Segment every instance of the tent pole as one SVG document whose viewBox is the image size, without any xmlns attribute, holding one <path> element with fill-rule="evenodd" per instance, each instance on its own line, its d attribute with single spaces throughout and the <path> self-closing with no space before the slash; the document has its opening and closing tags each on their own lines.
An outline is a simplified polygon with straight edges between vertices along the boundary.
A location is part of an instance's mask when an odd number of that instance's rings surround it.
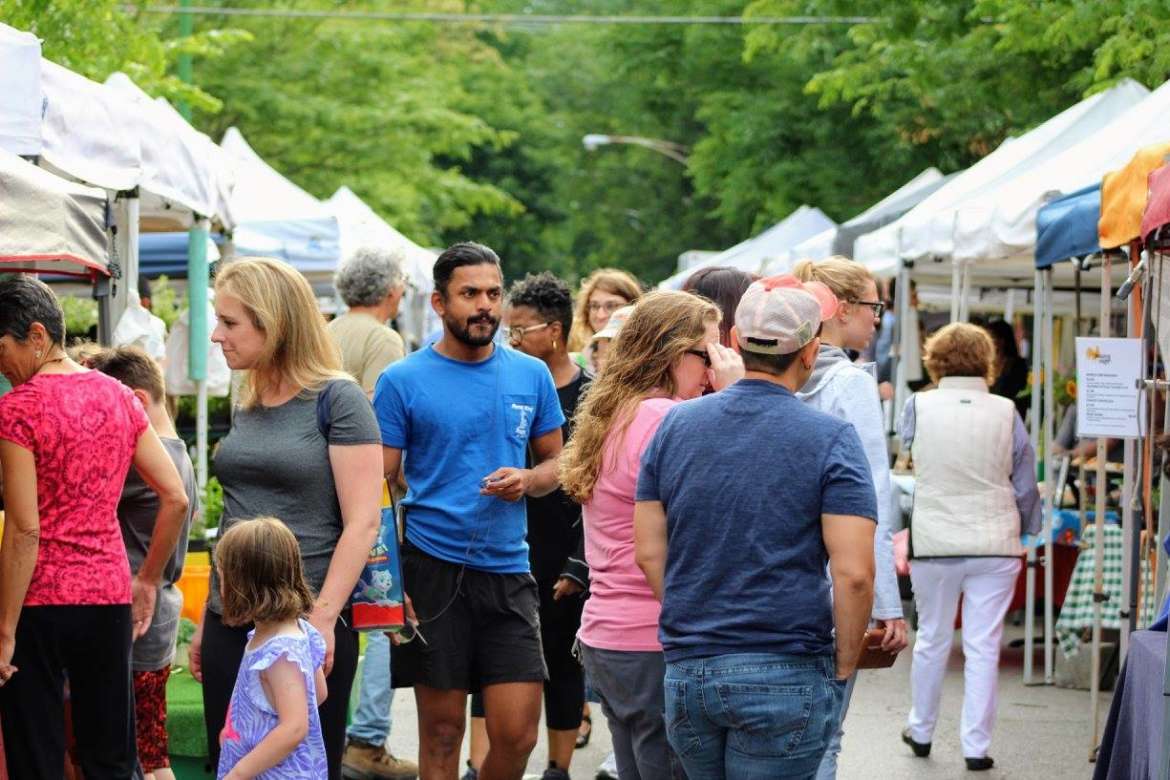
<svg viewBox="0 0 1170 780">
<path fill-rule="evenodd" d="M 208 324 L 208 273 L 207 246 L 210 224 L 207 218 L 197 216 L 188 234 L 188 293 L 189 307 L 188 378 L 196 382 L 197 391 L 196 450 L 196 467 L 198 484 L 201 490 L 206 488 L 208 461 L 207 358 L 209 341 Z"/>
<path fill-rule="evenodd" d="M 961 281 L 961 295 L 959 305 L 959 318 L 961 322 L 969 322 L 970 299 L 972 284 L 972 263 L 964 260 L 962 263 Z"/>
<path fill-rule="evenodd" d="M 959 321 L 959 314 L 961 290 L 962 283 L 961 276 L 962 272 L 960 266 L 956 261 L 952 260 L 951 306 L 950 317 L 950 322 L 955 322 Z"/>
<path fill-rule="evenodd" d="M 1030 356 L 1032 361 L 1031 381 L 1030 438 L 1033 451 L 1038 453 L 1039 435 L 1040 386 L 1041 357 L 1040 353 L 1042 313 L 1044 304 L 1042 290 L 1042 274 L 1038 269 L 1034 276 L 1034 305 L 1033 331 Z M 1025 611 L 1025 648 L 1023 666 L 1023 681 L 1025 685 L 1033 685 L 1033 674 L 1035 639 L 1035 573 L 1037 562 L 1036 546 L 1030 545 L 1027 551 L 1025 577 L 1026 588 Z M 1047 514 L 1047 500 L 1044 510 Z M 1046 473 L 1045 478 L 1051 480 Z"/>
<path fill-rule="evenodd" d="M 139 234 L 140 202 L 137 188 L 118 193 L 115 206 L 116 235 L 114 245 L 116 258 L 111 258 L 111 264 L 118 267 L 111 267 L 111 289 L 108 306 L 109 316 L 109 329 L 112 343 L 112 335 L 128 305 L 129 297 L 132 293 L 137 296 L 138 240 Z"/>
<path fill-rule="evenodd" d="M 1170 531 L 1170 490 L 1163 488 L 1160 492 L 1156 534 L 1154 545 L 1156 549 L 1156 566 L 1154 574 L 1154 594 L 1155 604 L 1160 606 L 1166 583 L 1166 573 L 1167 555 L 1161 542 Z M 1155 252 L 1150 258 L 1150 290 L 1148 312 L 1148 319 L 1154 326 L 1158 326 L 1162 308 L 1166 303 L 1162 298 L 1162 276 L 1165 272 L 1164 255 L 1160 252 Z M 1170 394 L 1167 394 L 1164 409 L 1164 435 L 1170 434 Z M 1151 339 L 1155 354 L 1154 367 L 1156 367 L 1159 340 L 1155 337 Z M 1161 466 L 1167 461 L 1164 453 L 1156 462 Z M 1152 414 L 1147 424 L 1154 430 L 1155 421 Z M 1167 355 L 1162 353 L 1162 361 L 1167 360 Z M 1152 367 L 1151 374 L 1157 369 Z M 1155 464 L 1152 458 L 1151 465 Z"/>
<path fill-rule="evenodd" d="M 1045 479 L 1050 480 L 1054 472 L 1055 460 L 1052 456 L 1055 438 L 1054 377 L 1056 359 L 1054 340 L 1054 270 L 1050 267 L 1043 272 L 1044 324 L 1044 337 L 1045 352 L 1051 362 L 1049 370 L 1044 372 L 1043 409 L 1042 415 Z M 1054 646 L 1055 638 L 1054 623 L 1053 514 L 1054 503 L 1051 490 L 1049 496 L 1042 521 L 1045 556 L 1044 581 L 1044 651 L 1045 683 L 1051 685 L 1054 680 Z M 1057 487 L 1057 492 L 1064 486 L 1062 481 Z M 1059 481 L 1061 475 L 1055 474 Z"/>
<path fill-rule="evenodd" d="M 1096 449 L 1096 499 L 1095 516 L 1093 612 L 1090 692 L 1091 696 L 1091 738 L 1089 750 L 1089 761 L 1095 760 L 1099 731 L 1100 699 L 1100 672 L 1104 585 L 1105 519 L 1107 487 L 1106 463 L 1108 439 L 1098 437 Z M 1101 294 L 1099 332 L 1101 338 L 1110 338 L 1111 257 L 1107 254 L 1103 258 L 1101 269 Z"/>
<path fill-rule="evenodd" d="M 896 280 L 897 328 L 897 352 L 893 369 L 893 377 L 895 381 L 895 391 L 891 429 L 895 428 L 907 398 L 909 389 L 906 381 L 908 361 L 916 359 L 916 355 L 909 354 L 914 345 L 909 344 L 910 330 L 907 326 L 910 317 L 914 316 L 911 301 L 910 268 L 901 262 Z"/>
</svg>

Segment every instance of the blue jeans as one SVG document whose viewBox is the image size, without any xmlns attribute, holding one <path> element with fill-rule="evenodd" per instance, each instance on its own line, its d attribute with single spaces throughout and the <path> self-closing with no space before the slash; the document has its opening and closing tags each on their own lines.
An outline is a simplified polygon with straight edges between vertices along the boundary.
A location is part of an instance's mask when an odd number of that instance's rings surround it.
<svg viewBox="0 0 1170 780">
<path fill-rule="evenodd" d="M 391 708 L 394 692 L 391 686 L 390 667 L 390 641 L 384 633 L 376 631 L 367 633 L 367 642 L 364 660 L 362 665 L 358 705 L 346 734 L 349 739 L 380 746 L 384 745 L 391 728 Z"/>
<path fill-rule="evenodd" d="M 833 656 L 800 656 L 769 654 L 735 654 L 667 663 L 665 681 L 665 710 L 669 742 L 679 757 L 690 780 L 773 780 L 777 778 L 813 778 L 839 720 L 846 684 L 836 680 Z"/>
<path fill-rule="evenodd" d="M 816 780 L 836 780 L 838 757 L 841 750 L 843 735 L 843 723 L 847 713 L 857 678 L 856 672 L 848 679 L 838 721 L 816 775 Z"/>
</svg>

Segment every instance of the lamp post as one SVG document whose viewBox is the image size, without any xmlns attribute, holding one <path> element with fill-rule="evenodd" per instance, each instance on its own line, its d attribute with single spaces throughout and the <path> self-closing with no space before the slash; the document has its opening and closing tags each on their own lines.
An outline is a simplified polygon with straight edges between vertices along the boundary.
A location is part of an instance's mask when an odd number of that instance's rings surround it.
<svg viewBox="0 0 1170 780">
<path fill-rule="evenodd" d="M 623 135 L 593 134 L 587 134 L 581 139 L 585 149 L 592 152 L 602 146 L 614 144 L 623 144 L 640 146 L 657 152 L 681 164 L 686 165 L 689 151 L 686 146 L 665 140 Z"/>
</svg>

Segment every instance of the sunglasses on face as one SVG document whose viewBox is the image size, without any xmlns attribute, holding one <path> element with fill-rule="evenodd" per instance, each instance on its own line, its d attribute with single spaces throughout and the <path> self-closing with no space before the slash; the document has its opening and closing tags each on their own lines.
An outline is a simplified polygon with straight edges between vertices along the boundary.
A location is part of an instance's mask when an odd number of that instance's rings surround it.
<svg viewBox="0 0 1170 780">
<path fill-rule="evenodd" d="M 846 301 L 855 305 L 866 306 L 871 309 L 875 318 L 880 318 L 884 312 L 885 306 L 884 302 L 880 302 L 857 300 Z"/>
<path fill-rule="evenodd" d="M 547 327 L 552 324 L 551 321 L 539 324 L 525 327 L 511 327 L 506 330 L 506 335 L 509 342 L 514 345 L 520 343 L 528 333 L 537 331 Z"/>
<path fill-rule="evenodd" d="M 706 367 L 710 368 L 712 364 L 711 361 L 710 356 L 707 350 L 701 350 L 693 349 L 686 351 L 686 354 L 694 355 L 702 359 Z"/>
</svg>

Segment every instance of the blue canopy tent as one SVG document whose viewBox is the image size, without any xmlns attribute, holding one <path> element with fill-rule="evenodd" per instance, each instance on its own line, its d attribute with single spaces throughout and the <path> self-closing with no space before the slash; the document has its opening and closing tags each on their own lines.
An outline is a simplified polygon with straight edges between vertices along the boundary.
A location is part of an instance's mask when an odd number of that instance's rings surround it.
<svg viewBox="0 0 1170 780">
<path fill-rule="evenodd" d="M 1098 221 L 1100 216 L 1101 184 L 1097 183 L 1054 200 L 1039 209 L 1036 219 L 1037 237 L 1035 252 L 1035 265 L 1037 269 L 1044 269 L 1060 262 L 1101 252 L 1098 235 Z"/>
</svg>

